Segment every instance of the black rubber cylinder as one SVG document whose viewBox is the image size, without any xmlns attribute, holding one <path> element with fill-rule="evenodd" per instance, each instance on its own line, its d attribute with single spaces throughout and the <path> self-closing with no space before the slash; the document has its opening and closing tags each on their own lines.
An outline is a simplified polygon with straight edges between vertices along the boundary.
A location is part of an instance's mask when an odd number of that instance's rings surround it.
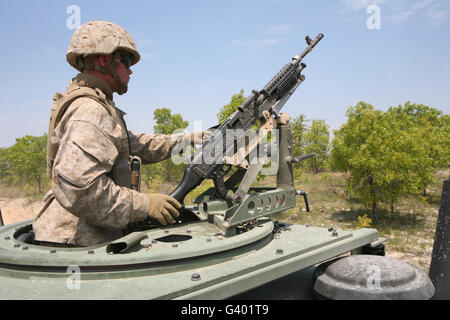
<svg viewBox="0 0 450 320">
<path fill-rule="evenodd" d="M 432 299 L 441 300 L 450 300 L 450 180 L 444 181 L 436 229 L 431 261 L 429 275 L 432 282 L 435 288 L 435 295 Z"/>
</svg>

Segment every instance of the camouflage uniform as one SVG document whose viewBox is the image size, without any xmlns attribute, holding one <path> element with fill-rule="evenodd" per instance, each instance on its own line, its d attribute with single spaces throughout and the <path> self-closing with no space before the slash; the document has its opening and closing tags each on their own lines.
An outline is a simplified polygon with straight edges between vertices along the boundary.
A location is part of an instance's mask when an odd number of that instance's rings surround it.
<svg viewBox="0 0 450 320">
<path fill-rule="evenodd" d="M 77 99 L 69 106 L 49 140 L 51 144 L 58 147 L 52 170 L 52 189 L 43 198 L 43 207 L 33 224 L 36 240 L 87 246 L 109 241 L 122 235 L 120 230 L 129 223 L 143 220 L 147 217 L 149 209 L 148 197 L 130 188 L 130 175 L 128 160 L 129 154 L 139 156 L 145 164 L 160 161 L 169 157 L 173 146 L 183 139 L 181 135 L 146 134 L 136 135 L 128 130 L 128 136 L 122 117 L 124 113 L 113 105 L 111 88 L 99 78 L 80 73 L 71 84 L 88 84 L 95 83 L 95 88 L 100 89 L 107 97 L 107 101 L 113 110 L 117 110 L 117 115 L 110 115 L 104 106 L 91 98 L 83 97 Z M 115 171 L 114 180 L 110 178 L 111 171 Z"/>
<path fill-rule="evenodd" d="M 143 134 L 137 135 L 127 130 L 123 118 L 124 112 L 115 107 L 112 97 L 113 92 L 107 83 L 98 77 L 82 73 L 73 79 L 65 94 L 55 94 L 51 117 L 48 140 L 48 166 L 53 188 L 43 197 L 43 206 L 33 224 L 35 240 L 81 246 L 89 246 L 105 242 L 122 236 L 121 229 L 130 223 L 144 220 L 149 214 L 149 200 L 147 196 L 131 189 L 131 170 L 128 162 L 130 154 L 139 156 L 144 164 L 161 161 L 169 157 L 174 146 L 183 141 L 183 135 Z M 86 43 L 86 28 L 81 27 L 75 33 L 67 54 L 68 62 L 81 71 L 80 61 L 74 51 L 82 51 L 84 45 L 92 51 L 93 43 Z M 112 41 L 115 49 L 127 49 L 134 57 L 133 64 L 139 60 L 139 55 L 133 51 L 134 43 L 124 29 L 108 22 L 109 31 L 122 37 L 119 42 Z M 55 110 L 58 103 L 72 94 L 75 98 L 62 109 Z M 106 22 L 90 22 L 87 26 L 95 31 L 97 26 L 104 27 Z M 78 38 L 84 39 L 82 45 L 73 40 Z M 101 53 L 110 54 L 107 47 Z M 56 114 L 60 111 L 60 117 L 55 120 Z M 87 93 L 77 97 L 80 91 Z"/>
</svg>

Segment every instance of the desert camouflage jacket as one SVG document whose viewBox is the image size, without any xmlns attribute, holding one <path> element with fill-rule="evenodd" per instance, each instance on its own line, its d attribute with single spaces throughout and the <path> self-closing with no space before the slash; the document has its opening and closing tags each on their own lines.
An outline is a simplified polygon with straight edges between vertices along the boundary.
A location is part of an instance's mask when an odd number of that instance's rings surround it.
<svg viewBox="0 0 450 320">
<path fill-rule="evenodd" d="M 148 215 L 149 201 L 146 195 L 130 189 L 130 172 L 128 161 L 130 154 L 139 156 L 144 164 L 157 162 L 169 158 L 172 148 L 183 139 L 181 135 L 145 134 L 135 134 L 127 130 L 123 118 L 124 112 L 116 108 L 112 100 L 112 91 L 104 81 L 96 77 L 80 73 L 70 84 L 68 91 L 77 86 L 86 86 L 102 90 L 106 105 L 88 97 L 77 98 L 71 103 L 48 138 L 52 147 L 56 148 L 56 155 L 52 162 L 52 189 L 43 197 L 42 208 L 33 223 L 33 229 L 35 233 L 35 240 L 68 244 L 80 246 L 89 246 L 105 242 L 122 236 L 121 229 L 133 222 L 144 220 Z"/>
</svg>

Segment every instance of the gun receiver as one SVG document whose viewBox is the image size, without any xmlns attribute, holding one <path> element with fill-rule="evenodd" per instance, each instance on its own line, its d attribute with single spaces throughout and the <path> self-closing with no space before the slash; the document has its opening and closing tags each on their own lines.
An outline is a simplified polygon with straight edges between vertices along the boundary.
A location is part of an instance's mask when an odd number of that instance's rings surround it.
<svg viewBox="0 0 450 320">
<path fill-rule="evenodd" d="M 229 154 L 234 150 L 236 140 L 224 139 L 227 130 L 241 130 L 245 131 L 249 129 L 268 112 L 276 118 L 279 118 L 279 112 L 283 106 L 302 82 L 306 79 L 301 73 L 306 66 L 302 61 L 305 56 L 312 50 L 323 37 L 322 32 L 313 40 L 306 36 L 307 47 L 301 54 L 293 57 L 291 62 L 287 64 L 265 85 L 261 91 L 254 90 L 230 117 L 225 120 L 212 134 L 209 140 L 204 143 L 199 151 L 194 154 L 191 164 L 186 168 L 181 182 L 170 195 L 182 204 L 186 195 L 198 186 L 205 178 L 213 179 L 216 190 L 216 195 L 221 198 L 225 198 L 227 192 L 223 178 L 229 170 L 225 170 L 222 155 Z M 213 159 L 209 163 L 205 163 L 204 158 L 205 154 L 212 155 Z M 223 152 L 216 152 L 219 148 Z"/>
</svg>

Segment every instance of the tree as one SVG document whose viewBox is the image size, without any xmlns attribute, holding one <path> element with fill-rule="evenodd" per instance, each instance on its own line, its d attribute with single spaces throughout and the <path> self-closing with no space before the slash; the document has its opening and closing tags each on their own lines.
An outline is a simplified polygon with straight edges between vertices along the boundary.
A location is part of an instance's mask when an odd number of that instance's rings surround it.
<svg viewBox="0 0 450 320">
<path fill-rule="evenodd" d="M 347 188 L 357 200 L 372 206 L 372 217 L 375 222 L 377 205 L 381 201 L 390 201 L 392 217 L 394 212 L 394 204 L 399 196 L 413 194 L 417 192 L 423 184 L 431 183 L 434 171 L 433 160 L 429 155 L 431 136 L 426 135 L 431 129 L 424 123 L 418 126 L 413 116 L 402 109 L 391 109 L 386 113 L 375 109 L 370 105 L 360 101 L 357 106 L 348 108 L 347 113 L 348 120 L 340 129 L 335 131 L 335 136 L 332 143 L 331 164 L 333 169 L 346 171 L 351 174 L 347 184 Z"/>
<path fill-rule="evenodd" d="M 171 134 L 175 132 L 180 130 L 184 130 L 188 125 L 188 121 L 184 121 L 180 114 L 171 114 L 171 110 L 167 108 L 159 108 L 154 111 L 154 120 L 157 122 L 154 126 L 154 133 Z M 170 181 L 174 178 L 180 177 L 180 179 L 185 167 L 184 165 L 175 165 L 170 158 L 162 162 L 162 167 L 164 168 L 166 181 Z M 156 173 L 152 170 L 145 173 L 150 174 L 145 178 L 150 180 L 147 181 L 151 181 L 152 177 L 150 177 Z"/>
<path fill-rule="evenodd" d="M 219 123 L 220 124 L 224 122 L 230 115 L 234 113 L 237 109 L 245 100 L 244 94 L 244 90 L 242 88 L 239 93 L 233 95 L 229 104 L 223 106 L 217 116 Z"/>
<path fill-rule="evenodd" d="M 377 149 L 379 136 L 373 134 L 380 122 L 382 111 L 376 111 L 371 105 L 361 102 L 355 107 L 350 107 L 347 111 L 346 115 L 348 118 L 347 122 L 338 130 L 334 131 L 335 136 L 332 143 L 332 167 L 342 171 L 346 171 L 350 173 L 350 177 L 347 182 L 347 190 L 358 200 L 365 204 L 371 204 L 372 208 L 372 219 L 376 222 L 376 210 L 378 202 L 382 199 L 380 180 L 377 175 L 381 170 L 381 163 L 374 157 L 380 153 Z"/>
<path fill-rule="evenodd" d="M 145 184 L 148 189 L 150 189 L 152 184 L 154 184 L 159 180 L 166 178 L 166 176 L 160 176 L 166 172 L 165 167 L 167 165 L 164 161 L 159 163 L 154 163 L 146 165 L 143 165 L 141 168 L 142 182 Z"/>
<path fill-rule="evenodd" d="M 305 132 L 307 128 L 306 122 L 307 122 L 305 115 L 301 114 L 290 122 L 292 127 L 293 135 L 293 152 L 294 156 L 301 156 L 306 154 L 305 147 Z M 299 169 L 303 167 L 303 162 L 299 162 L 294 164 L 294 169 Z"/>
<path fill-rule="evenodd" d="M 305 131 L 304 137 L 305 153 L 308 154 L 314 153 L 317 155 L 308 161 L 310 165 L 312 173 L 317 173 L 321 170 L 325 169 L 327 165 L 328 161 L 329 142 L 330 136 L 329 127 L 324 120 L 313 120 L 311 126 Z"/>
<path fill-rule="evenodd" d="M 8 149 L 6 148 L 0 148 L 0 181 L 4 182 L 6 178 L 10 177 L 11 175 L 11 168 L 10 164 L 8 160 Z"/>
<path fill-rule="evenodd" d="M 435 169 L 441 166 L 447 166 L 450 162 L 450 115 L 443 115 L 441 111 L 424 105 L 411 104 L 410 102 L 406 102 L 403 107 L 402 104 L 395 108 L 391 107 L 388 111 L 392 118 L 396 120 L 399 126 L 403 128 L 408 128 L 411 132 L 415 132 L 419 136 L 416 142 L 423 145 L 421 157 L 427 161 L 431 161 L 431 167 Z M 420 182 L 424 197 L 426 194 L 426 187 L 433 182 L 434 177 L 432 173 L 425 173 L 420 176 Z"/>
<path fill-rule="evenodd" d="M 154 126 L 154 133 L 171 134 L 177 130 L 181 130 L 185 129 L 188 125 L 188 121 L 183 121 L 181 114 L 171 114 L 171 110 L 167 108 L 159 108 L 154 111 L 154 120 L 157 122 Z"/>
<path fill-rule="evenodd" d="M 8 162 L 10 165 L 14 175 L 20 177 L 24 182 L 37 183 L 39 193 L 42 193 L 42 186 L 47 177 L 46 172 L 46 153 L 47 135 L 45 134 L 42 136 L 37 137 L 28 135 L 21 138 L 16 139 L 16 143 L 12 147 L 8 148 L 7 155 Z"/>
</svg>

